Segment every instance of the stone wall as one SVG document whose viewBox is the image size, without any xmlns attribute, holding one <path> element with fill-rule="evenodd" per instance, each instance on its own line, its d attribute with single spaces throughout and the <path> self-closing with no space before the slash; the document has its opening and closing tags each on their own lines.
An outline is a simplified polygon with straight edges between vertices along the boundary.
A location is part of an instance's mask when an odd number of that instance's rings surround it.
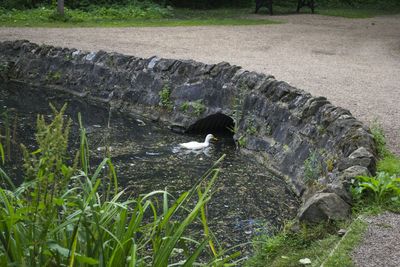
<svg viewBox="0 0 400 267">
<path fill-rule="evenodd" d="M 307 221 L 317 221 L 316 217 L 321 219 L 336 218 L 329 209 L 340 205 L 347 215 L 351 199 L 346 189 L 355 175 L 374 173 L 375 169 L 375 159 L 376 151 L 373 139 L 368 129 L 351 115 L 349 111 L 333 105 L 323 97 L 315 97 L 284 82 L 275 80 L 273 76 L 246 71 L 239 67 L 224 63 L 210 65 L 190 60 L 163 59 L 155 57 L 144 59 L 115 53 L 97 52 L 87 52 L 71 49 L 34 44 L 27 41 L 0 42 L 0 79 L 4 81 L 18 81 L 53 90 L 61 90 L 81 97 L 102 106 L 110 106 L 126 114 L 136 114 L 163 122 L 174 130 L 185 131 L 192 128 L 201 119 L 205 128 L 208 121 L 228 116 L 237 122 L 234 136 L 244 153 L 249 152 L 255 155 L 263 162 L 284 175 L 293 185 L 297 193 L 303 197 L 304 204 L 298 216 Z M 225 116 L 214 116 L 221 113 Z"/>
</svg>

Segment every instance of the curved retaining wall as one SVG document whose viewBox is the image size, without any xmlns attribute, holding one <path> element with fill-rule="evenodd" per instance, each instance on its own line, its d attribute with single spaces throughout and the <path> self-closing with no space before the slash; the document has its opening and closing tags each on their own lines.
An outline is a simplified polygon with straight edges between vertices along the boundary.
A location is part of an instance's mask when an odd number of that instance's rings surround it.
<svg viewBox="0 0 400 267">
<path fill-rule="evenodd" d="M 139 114 L 146 117 L 164 122 L 174 129 L 184 131 L 191 128 L 199 120 L 215 114 L 223 114 L 238 121 L 234 136 L 245 152 L 253 153 L 262 161 L 280 172 L 291 181 L 297 193 L 303 197 L 303 207 L 300 211 L 300 218 L 309 221 L 319 221 L 308 217 L 316 217 L 321 212 L 322 219 L 339 217 L 348 215 L 350 199 L 345 186 L 357 175 L 373 173 L 375 169 L 375 158 L 376 152 L 373 139 L 368 129 L 351 115 L 349 111 L 333 105 L 323 97 L 314 97 L 302 90 L 295 88 L 284 82 L 275 80 L 273 76 L 246 71 L 239 67 L 224 63 L 210 65 L 190 60 L 163 59 L 155 57 L 144 59 L 115 53 L 97 52 L 84 52 L 79 50 L 33 44 L 27 41 L 0 42 L 0 79 L 4 81 L 16 81 L 26 83 L 53 90 L 62 90 L 89 100 L 99 105 L 109 105 L 125 113 Z M 336 206 L 341 203 L 347 214 L 333 215 L 323 209 L 326 206 Z M 327 195 L 329 200 L 322 198 Z"/>
</svg>

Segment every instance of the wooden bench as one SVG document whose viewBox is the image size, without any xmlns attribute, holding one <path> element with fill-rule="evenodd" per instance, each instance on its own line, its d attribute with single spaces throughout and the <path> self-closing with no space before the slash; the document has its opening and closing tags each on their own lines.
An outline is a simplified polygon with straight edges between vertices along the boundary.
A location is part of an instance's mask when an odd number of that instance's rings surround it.
<svg viewBox="0 0 400 267">
<path fill-rule="evenodd" d="M 273 0 L 256 0 L 256 6 L 255 13 L 257 13 L 262 6 L 264 6 L 268 8 L 270 15 L 273 15 L 273 9 L 272 4 L 273 6 Z M 310 8 L 311 8 L 312 13 L 314 13 L 315 5 L 315 4 L 314 0 L 298 0 L 298 3 L 296 12 L 299 13 L 300 9 L 305 6 L 307 6 Z"/>
</svg>

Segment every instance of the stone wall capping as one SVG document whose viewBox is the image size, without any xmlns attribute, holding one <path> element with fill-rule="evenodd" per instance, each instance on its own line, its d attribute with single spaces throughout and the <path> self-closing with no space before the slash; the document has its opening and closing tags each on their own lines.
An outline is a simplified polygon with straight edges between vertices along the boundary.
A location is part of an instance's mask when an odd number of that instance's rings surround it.
<svg viewBox="0 0 400 267">
<path fill-rule="evenodd" d="M 198 122 L 216 114 L 226 115 L 238 123 L 234 138 L 242 140 L 243 151 L 253 154 L 265 164 L 276 167 L 290 181 L 296 193 L 300 196 L 304 192 L 308 192 L 299 216 L 301 220 L 308 220 L 313 222 L 324 219 L 344 218 L 348 215 L 350 200 L 347 190 L 355 176 L 374 174 L 377 154 L 373 138 L 367 127 L 353 117 L 348 110 L 335 106 L 324 97 L 316 97 L 285 82 L 276 80 L 272 75 L 253 72 L 225 62 L 214 64 L 206 64 L 191 60 L 166 59 L 157 57 L 143 58 L 102 51 L 90 52 L 45 45 L 38 45 L 25 40 L 0 42 L 0 81 L 28 84 L 34 87 L 49 90 L 57 90 L 76 95 L 100 106 L 112 107 L 126 114 L 134 114 L 162 122 L 172 129 L 181 132 L 186 131 Z M 319 173 L 309 179 L 314 179 L 323 189 L 313 192 L 305 181 L 306 162 L 311 158 L 315 159 Z M 164 100 L 160 99 L 162 90 L 168 90 Z M 339 211 L 330 205 L 339 205 L 344 211 Z"/>
</svg>

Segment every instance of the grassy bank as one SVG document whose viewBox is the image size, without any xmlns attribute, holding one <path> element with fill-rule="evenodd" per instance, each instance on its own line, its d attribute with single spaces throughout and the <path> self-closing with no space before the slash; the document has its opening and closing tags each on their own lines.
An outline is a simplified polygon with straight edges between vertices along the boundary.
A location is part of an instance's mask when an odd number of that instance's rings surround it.
<svg viewBox="0 0 400 267">
<path fill-rule="evenodd" d="M 297 222 L 288 224 L 278 235 L 269 237 L 267 236 L 261 237 L 254 241 L 255 255 L 247 262 L 247 266 L 269 266 L 273 267 L 304 266 L 299 262 L 306 259 L 310 260 L 309 266 L 322 266 L 326 267 L 345 266 L 354 266 L 350 254 L 360 242 L 368 225 L 363 218 L 370 215 L 375 215 L 388 210 L 395 213 L 400 213 L 400 158 L 389 151 L 386 146 L 385 137 L 381 126 L 373 125 L 371 128 L 377 147 L 379 159 L 377 163 L 377 174 L 373 176 L 359 176 L 354 182 L 351 191 L 353 199 L 353 217 L 350 221 L 336 222 L 327 222 L 317 225 L 302 225 Z M 346 229 L 343 233 L 339 235 L 339 229 Z"/>
<path fill-rule="evenodd" d="M 72 10 L 67 9 L 65 17 L 61 17 L 55 14 L 54 8 L 48 7 L 43 7 L 35 9 L 21 10 L 12 10 L 0 9 L 0 25 L 12 27 L 151 27 L 174 26 L 195 26 L 218 25 L 256 25 L 275 24 L 280 22 L 270 20 L 267 18 L 249 18 L 250 9 L 227 9 L 205 10 L 175 9 L 162 8 L 155 6 L 151 8 L 145 8 L 134 6 L 113 6 L 111 7 L 93 7 L 85 11 L 76 9 Z"/>
<path fill-rule="evenodd" d="M 0 26 L 17 27 L 151 27 L 174 26 L 200 26 L 223 25 L 261 25 L 283 23 L 275 18 L 270 16 L 267 10 L 263 7 L 259 12 L 260 16 L 253 16 L 254 8 L 226 8 L 206 10 L 174 8 L 163 8 L 156 5 L 142 6 L 93 6 L 84 10 L 74 9 L 66 9 L 66 15 L 62 18 L 55 13 L 55 7 L 42 7 L 33 9 L 19 10 L 14 9 L 10 10 L 0 8 Z M 363 7 L 351 8 L 347 6 L 334 7 L 326 6 L 316 7 L 316 14 L 345 17 L 350 18 L 365 18 L 383 15 L 400 13 L 400 6 L 396 8 L 378 7 Z M 274 15 L 282 15 L 295 14 L 296 5 L 284 6 L 274 5 Z M 310 9 L 306 7 L 301 10 L 301 14 L 306 14 L 311 13 Z"/>
<path fill-rule="evenodd" d="M 350 18 L 360 19 L 365 18 L 370 18 L 383 15 L 389 15 L 400 14 L 400 7 L 391 9 L 367 8 L 326 8 L 319 10 L 316 11 L 316 14 L 331 16 Z"/>
</svg>

